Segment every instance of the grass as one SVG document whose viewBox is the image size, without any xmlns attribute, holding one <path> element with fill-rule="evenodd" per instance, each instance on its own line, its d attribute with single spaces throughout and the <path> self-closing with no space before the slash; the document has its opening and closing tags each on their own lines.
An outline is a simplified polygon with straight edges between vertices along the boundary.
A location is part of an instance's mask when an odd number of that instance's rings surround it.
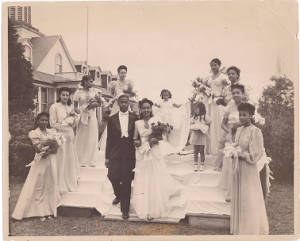
<svg viewBox="0 0 300 241">
<path fill-rule="evenodd" d="M 80 217 L 60 216 L 54 219 L 42 222 L 37 218 L 31 218 L 20 221 L 9 220 L 10 230 L 10 235 L 15 236 L 37 236 L 41 235 L 45 236 L 90 235 L 225 235 L 230 233 L 226 230 L 210 230 L 188 225 L 185 220 L 177 224 L 138 223 L 125 221 L 108 221 L 96 214 L 91 217 Z M 294 230 L 293 225 L 293 188 L 291 185 L 274 183 L 272 186 L 272 191 L 266 202 L 270 228 L 270 234 L 293 234 Z M 22 187 L 22 183 L 13 182 L 10 186 L 10 217 Z"/>
</svg>

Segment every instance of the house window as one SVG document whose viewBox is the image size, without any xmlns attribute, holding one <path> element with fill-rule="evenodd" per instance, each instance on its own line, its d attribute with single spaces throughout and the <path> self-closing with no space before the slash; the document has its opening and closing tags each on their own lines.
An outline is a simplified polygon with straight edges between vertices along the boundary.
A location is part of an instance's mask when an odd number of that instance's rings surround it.
<svg viewBox="0 0 300 241">
<path fill-rule="evenodd" d="M 57 54 L 55 58 L 55 73 L 62 73 L 62 56 L 59 54 Z"/>
<path fill-rule="evenodd" d="M 81 65 L 75 65 L 76 70 L 77 72 L 81 72 Z"/>
<path fill-rule="evenodd" d="M 16 16 L 15 11 L 16 13 L 16 8 L 14 7 L 8 7 L 9 14 L 9 18 L 13 20 L 16 20 Z"/>
<path fill-rule="evenodd" d="M 101 78 L 100 77 L 100 72 L 97 71 L 97 79 Z"/>
<path fill-rule="evenodd" d="M 17 19 L 18 21 L 22 21 L 23 20 L 22 15 L 22 7 L 19 7 L 18 5 L 17 10 L 17 14 L 18 18 Z"/>
<path fill-rule="evenodd" d="M 43 112 L 47 112 L 48 110 L 48 90 L 47 88 L 43 88 L 42 86 L 41 91 L 41 111 Z"/>
<path fill-rule="evenodd" d="M 101 76 L 101 85 L 103 88 L 107 88 L 107 76 L 108 75 L 104 74 L 102 75 Z"/>
<path fill-rule="evenodd" d="M 31 61 L 31 48 L 27 45 L 25 45 L 24 48 L 25 52 L 24 50 L 24 55 L 25 59 L 29 61 L 30 63 Z"/>
</svg>

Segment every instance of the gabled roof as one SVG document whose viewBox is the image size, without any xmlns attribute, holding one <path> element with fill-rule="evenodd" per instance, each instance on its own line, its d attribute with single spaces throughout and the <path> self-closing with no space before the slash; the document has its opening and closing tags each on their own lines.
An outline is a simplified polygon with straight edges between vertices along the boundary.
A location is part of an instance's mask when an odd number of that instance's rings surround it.
<svg viewBox="0 0 300 241">
<path fill-rule="evenodd" d="M 58 40 L 59 40 L 65 52 L 74 72 L 76 72 L 75 65 L 74 67 L 73 61 L 65 44 L 62 38 L 62 36 L 58 35 L 53 35 L 55 36 L 51 36 L 37 37 L 31 38 L 31 42 L 33 47 L 32 53 L 33 51 L 33 68 L 37 70 L 38 67 Z"/>
<path fill-rule="evenodd" d="M 43 37 L 37 37 L 31 38 L 31 43 L 33 47 L 32 51 L 33 57 L 33 68 L 36 69 L 37 69 L 50 50 L 55 44 L 59 38 L 59 36 L 47 36 Z"/>
</svg>

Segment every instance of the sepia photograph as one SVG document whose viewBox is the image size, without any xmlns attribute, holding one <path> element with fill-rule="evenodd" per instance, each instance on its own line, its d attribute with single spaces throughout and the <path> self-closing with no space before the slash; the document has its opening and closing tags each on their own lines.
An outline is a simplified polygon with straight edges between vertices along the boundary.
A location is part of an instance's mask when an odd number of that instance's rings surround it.
<svg viewBox="0 0 300 241">
<path fill-rule="evenodd" d="M 208 237 L 212 240 L 220 235 L 227 239 L 240 238 L 287 239 L 294 240 L 299 238 L 299 189 L 300 185 L 298 155 L 298 3 L 291 0 L 257 1 L 126 1 L 105 2 L 7 2 L 2 5 L 2 22 L 3 166 L 4 240 L 53 240 L 64 237 L 80 240 L 93 238 L 107 240 L 114 238 L 155 240 L 159 238 L 169 240 L 173 238 L 190 240 Z"/>
</svg>

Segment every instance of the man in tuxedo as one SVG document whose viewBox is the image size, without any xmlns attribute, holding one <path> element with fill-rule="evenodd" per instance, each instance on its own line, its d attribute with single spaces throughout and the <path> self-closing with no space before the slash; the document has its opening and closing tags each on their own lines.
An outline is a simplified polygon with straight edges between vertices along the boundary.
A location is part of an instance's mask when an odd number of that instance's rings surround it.
<svg viewBox="0 0 300 241">
<path fill-rule="evenodd" d="M 121 202 L 121 210 L 123 219 L 129 219 L 129 212 L 131 192 L 131 183 L 133 179 L 133 173 L 132 171 L 135 167 L 135 148 L 133 140 L 136 116 L 129 112 L 129 96 L 124 94 L 118 98 L 118 103 L 120 110 L 119 112 L 109 118 L 107 125 L 106 159 L 105 164 L 108 169 L 108 177 L 113 187 L 115 198 L 113 201 L 113 206 Z"/>
</svg>

